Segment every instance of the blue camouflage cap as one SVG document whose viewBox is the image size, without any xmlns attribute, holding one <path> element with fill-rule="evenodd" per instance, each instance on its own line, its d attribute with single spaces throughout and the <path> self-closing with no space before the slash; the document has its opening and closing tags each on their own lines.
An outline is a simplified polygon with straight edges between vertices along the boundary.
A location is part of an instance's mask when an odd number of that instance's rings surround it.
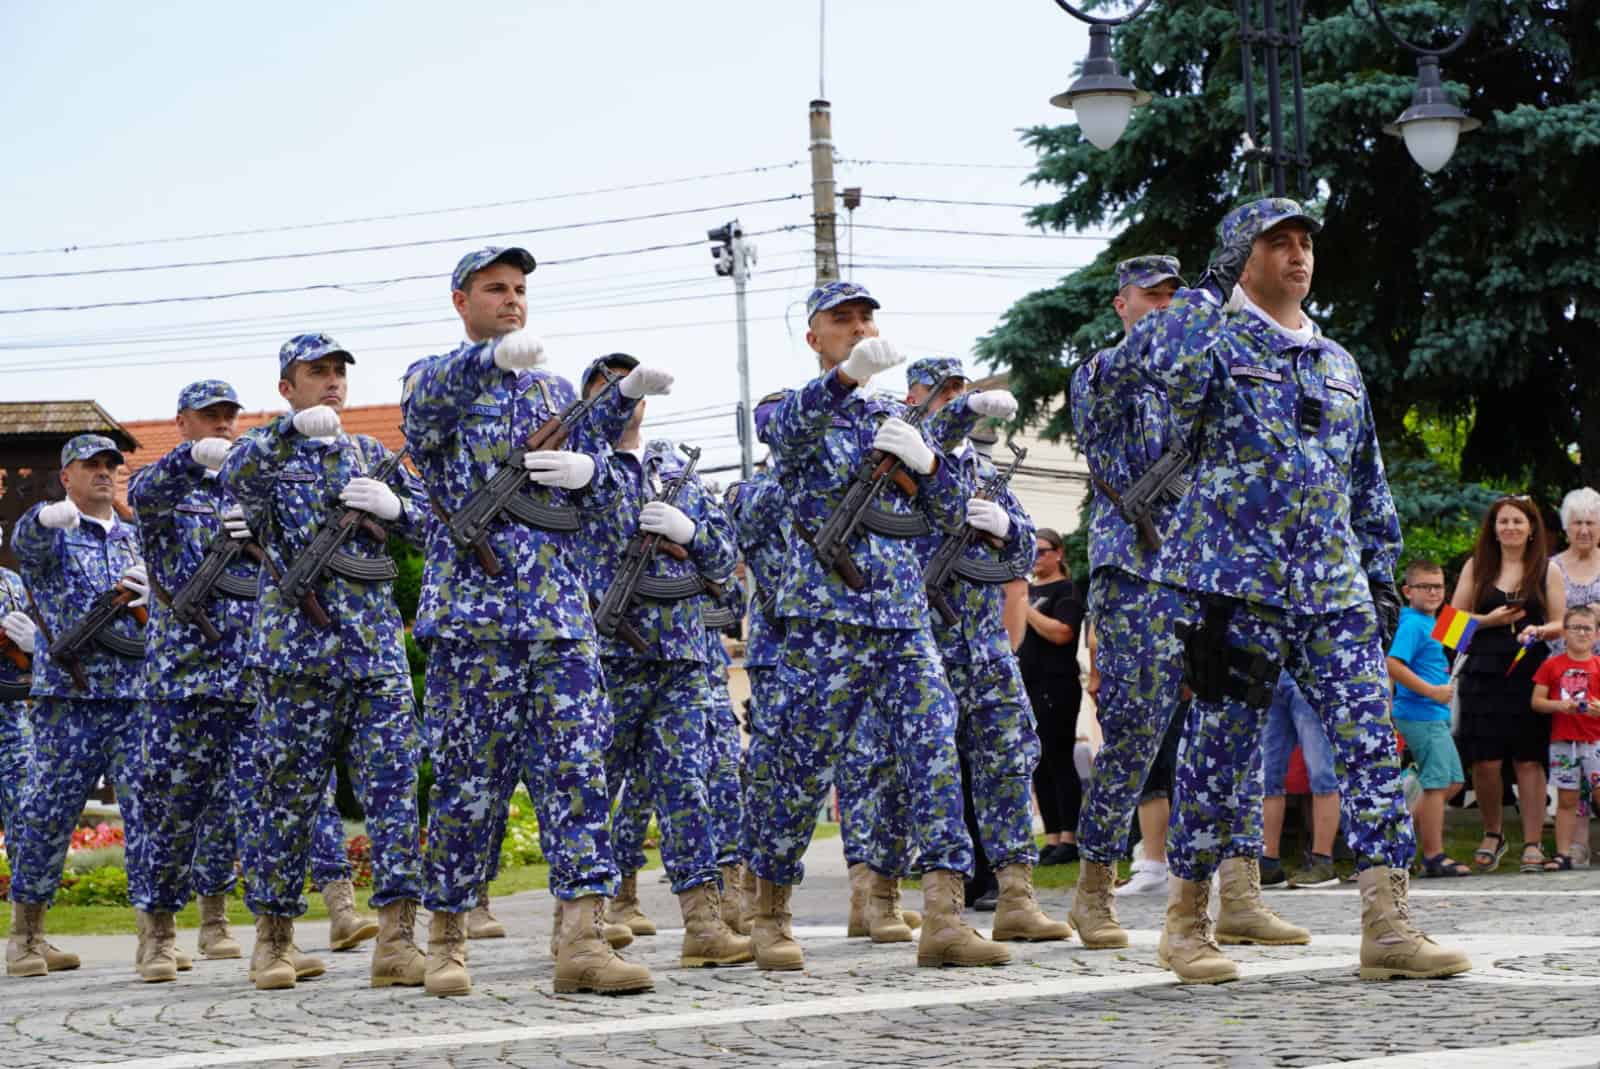
<svg viewBox="0 0 1600 1069">
<path fill-rule="evenodd" d="M 586 393 L 591 382 L 604 368 L 614 371 L 628 372 L 639 366 L 639 361 L 631 355 L 619 352 L 598 357 L 589 364 L 582 375 L 580 383 L 580 393 Z"/>
<path fill-rule="evenodd" d="M 1289 221 L 1301 221 L 1313 235 L 1321 231 L 1322 224 L 1306 213 L 1299 203 L 1289 198 L 1275 197 L 1257 200 L 1234 209 L 1225 216 L 1219 227 L 1219 238 L 1224 247 L 1247 238 L 1251 241 L 1272 228 Z"/>
<path fill-rule="evenodd" d="M 325 333 L 298 334 L 280 348 L 280 374 L 287 371 L 289 365 L 297 361 L 309 363 L 325 356 L 337 354 L 343 355 L 347 363 L 354 363 L 355 359 L 348 351 Z"/>
<path fill-rule="evenodd" d="M 183 388 L 178 396 L 177 411 L 200 410 L 215 404 L 228 403 L 241 407 L 236 393 L 231 385 L 221 380 L 200 380 Z"/>
<path fill-rule="evenodd" d="M 1119 290 L 1130 285 L 1142 288 L 1152 288 L 1168 280 L 1176 280 L 1180 287 L 1186 285 L 1180 274 L 1180 262 L 1176 257 L 1163 255 L 1142 255 L 1119 262 L 1116 266 L 1117 286 Z"/>
<path fill-rule="evenodd" d="M 463 256 L 454 269 L 451 279 L 451 291 L 465 290 L 468 280 L 472 274 L 494 263 L 505 262 L 519 267 L 525 274 L 532 273 L 536 267 L 536 260 L 525 248 L 488 246 Z"/>
<path fill-rule="evenodd" d="M 909 386 L 921 385 L 932 387 L 948 376 L 954 376 L 964 379 L 968 378 L 959 358 L 953 357 L 928 357 L 913 362 L 907 367 L 906 378 Z"/>
<path fill-rule="evenodd" d="M 807 300 L 807 317 L 808 321 L 820 312 L 826 311 L 851 301 L 865 301 L 875 309 L 880 308 L 881 304 L 870 293 L 867 288 L 856 283 L 843 281 L 832 281 L 817 287 L 812 291 Z"/>
<path fill-rule="evenodd" d="M 73 461 L 87 459 L 105 452 L 109 452 L 115 455 L 119 464 L 125 463 L 125 457 L 114 441 L 105 435 L 88 433 L 75 436 L 66 442 L 62 448 L 60 456 L 61 467 L 64 468 Z"/>
</svg>

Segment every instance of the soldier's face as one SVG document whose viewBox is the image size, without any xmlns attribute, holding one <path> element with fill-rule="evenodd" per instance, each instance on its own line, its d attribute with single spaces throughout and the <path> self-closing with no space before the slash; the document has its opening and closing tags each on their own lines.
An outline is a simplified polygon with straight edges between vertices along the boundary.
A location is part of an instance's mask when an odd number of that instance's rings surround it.
<svg viewBox="0 0 1600 1069">
<path fill-rule="evenodd" d="M 1298 306 L 1308 296 L 1314 267 L 1313 239 L 1308 229 L 1300 223 L 1292 221 L 1276 227 L 1257 237 L 1240 280 L 1241 284 L 1257 303 L 1270 306 L 1291 301 Z"/>
<path fill-rule="evenodd" d="M 342 355 L 332 354 L 308 363 L 296 362 L 287 369 L 291 377 L 279 380 L 279 392 L 295 412 L 319 405 L 326 405 L 338 411 L 344 407 L 347 394 L 347 363 Z"/>
<path fill-rule="evenodd" d="M 1131 329 L 1136 322 L 1149 312 L 1166 308 L 1170 305 L 1177 288 L 1177 281 L 1168 279 L 1154 287 L 1126 286 L 1114 300 L 1113 305 L 1126 330 Z"/>
<path fill-rule="evenodd" d="M 184 441 L 196 441 L 206 437 L 222 438 L 231 442 L 236 436 L 235 426 L 240 406 L 227 402 L 220 402 L 198 410 L 186 409 L 177 414 L 176 424 Z"/>
<path fill-rule="evenodd" d="M 830 370 L 844 362 L 851 350 L 859 341 L 880 335 L 874 317 L 875 310 L 867 301 L 855 300 L 818 313 L 812 318 L 806 336 L 807 343 L 818 354 L 824 370 Z"/>
<path fill-rule="evenodd" d="M 527 317 L 527 290 L 525 273 L 513 264 L 496 263 L 481 269 L 469 277 L 466 291 L 457 290 L 452 293 L 453 304 L 463 321 L 469 340 L 478 341 L 499 337 L 523 328 Z"/>
<path fill-rule="evenodd" d="M 70 462 L 61 472 L 61 481 L 69 496 L 81 510 L 98 512 L 113 503 L 115 490 L 115 475 L 119 465 L 116 456 L 108 451 L 87 458 Z"/>
</svg>

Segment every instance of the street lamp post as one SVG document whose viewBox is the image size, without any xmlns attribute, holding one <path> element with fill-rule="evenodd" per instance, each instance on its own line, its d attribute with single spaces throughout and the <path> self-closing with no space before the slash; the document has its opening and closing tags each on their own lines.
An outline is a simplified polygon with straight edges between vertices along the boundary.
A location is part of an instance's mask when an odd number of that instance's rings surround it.
<svg viewBox="0 0 1600 1069">
<path fill-rule="evenodd" d="M 1466 25 L 1454 41 L 1441 49 L 1426 49 L 1411 43 L 1390 26 L 1376 0 L 1367 0 L 1375 19 L 1393 40 L 1418 57 L 1418 82 L 1410 106 L 1392 123 L 1383 128 L 1385 133 L 1402 137 L 1410 154 L 1416 163 L 1429 173 L 1435 173 L 1447 163 L 1455 149 L 1459 135 L 1480 128 L 1482 122 L 1469 116 L 1452 103 L 1442 84 L 1439 60 L 1459 49 L 1469 37 L 1474 26 L 1473 11 L 1469 6 Z"/>
</svg>

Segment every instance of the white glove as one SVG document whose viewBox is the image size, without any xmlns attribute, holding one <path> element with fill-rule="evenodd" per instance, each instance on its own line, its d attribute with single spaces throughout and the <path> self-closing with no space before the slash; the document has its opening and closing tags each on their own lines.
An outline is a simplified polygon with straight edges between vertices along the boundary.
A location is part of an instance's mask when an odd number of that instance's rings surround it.
<svg viewBox="0 0 1600 1069">
<path fill-rule="evenodd" d="M 866 338 L 856 344 L 840 368 L 844 376 L 859 384 L 865 384 L 873 375 L 902 363 L 903 357 L 883 338 Z"/>
<path fill-rule="evenodd" d="M 36 516 L 42 526 L 52 529 L 71 529 L 77 527 L 80 521 L 80 511 L 73 501 L 70 498 L 44 506 Z"/>
<path fill-rule="evenodd" d="M 931 474 L 935 466 L 935 456 L 918 429 L 900 419 L 891 417 L 880 423 L 871 447 L 897 456 L 910 470 L 923 475 Z"/>
<path fill-rule="evenodd" d="M 223 526 L 230 538 L 242 541 L 251 539 L 253 534 L 246 522 L 242 508 L 236 504 L 224 509 L 220 516 Z"/>
<path fill-rule="evenodd" d="M 394 521 L 401 513 L 401 503 L 398 497 L 388 485 L 378 480 L 366 477 L 357 477 L 351 479 L 340 492 L 340 499 L 343 504 L 369 513 L 385 521 Z"/>
<path fill-rule="evenodd" d="M 136 563 L 126 568 L 119 581 L 119 585 L 135 593 L 139 596 L 128 604 L 130 608 L 147 606 L 150 591 L 146 567 L 142 564 Z"/>
<path fill-rule="evenodd" d="M 191 447 L 191 458 L 194 463 L 211 471 L 219 470 L 231 446 L 231 442 L 223 438 L 209 437 L 196 440 Z"/>
<path fill-rule="evenodd" d="M 530 480 L 541 485 L 557 487 L 570 490 L 580 489 L 588 485 L 594 476 L 595 461 L 587 454 L 555 450 L 529 451 L 523 455 L 523 465 L 530 473 Z"/>
<path fill-rule="evenodd" d="M 969 525 L 978 530 L 1002 539 L 1006 538 L 1011 528 L 1011 520 L 1006 510 L 993 501 L 973 497 L 967 501 L 966 521 Z"/>
<path fill-rule="evenodd" d="M 0 618 L 0 629 L 24 653 L 31 654 L 35 652 L 37 627 L 31 617 L 20 611 L 13 611 Z"/>
<path fill-rule="evenodd" d="M 544 349 L 541 339 L 525 330 L 518 330 L 502 336 L 495 347 L 493 358 L 495 364 L 504 371 L 518 371 L 544 364 Z"/>
<path fill-rule="evenodd" d="M 674 379 L 673 375 L 663 369 L 644 366 L 640 366 L 633 369 L 621 382 L 618 387 L 623 396 L 634 400 L 647 396 L 670 394 Z"/>
<path fill-rule="evenodd" d="M 968 395 L 967 403 L 970 410 L 981 416 L 1008 420 L 1014 416 L 1018 407 L 1015 397 L 1007 390 L 990 390 L 978 392 Z"/>
<path fill-rule="evenodd" d="M 292 419 L 292 423 L 295 429 L 304 436 L 312 438 L 322 438 L 335 437 L 340 433 L 341 425 L 339 413 L 330 406 L 318 405 L 296 412 Z"/>
<path fill-rule="evenodd" d="M 694 537 L 697 525 L 681 510 L 665 501 L 651 501 L 642 507 L 639 518 L 639 529 L 652 534 L 659 534 L 680 545 L 688 544 Z"/>
</svg>

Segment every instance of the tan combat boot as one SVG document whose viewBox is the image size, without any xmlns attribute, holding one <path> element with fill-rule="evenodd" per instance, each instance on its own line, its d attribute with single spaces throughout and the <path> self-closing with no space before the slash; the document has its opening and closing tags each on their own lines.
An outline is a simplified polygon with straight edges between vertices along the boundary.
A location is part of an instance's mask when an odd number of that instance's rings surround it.
<svg viewBox="0 0 1600 1069">
<path fill-rule="evenodd" d="M 322 976 L 326 970 L 324 962 L 320 959 L 304 954 L 292 941 L 292 924 L 291 926 L 291 941 L 288 948 L 288 959 L 294 968 L 297 979 L 309 979 Z M 182 967 L 180 963 L 180 972 Z"/>
<path fill-rule="evenodd" d="M 1303 945 L 1311 942 L 1311 933 L 1306 929 L 1289 923 L 1278 916 L 1264 903 L 1261 893 L 1259 865 L 1255 858 L 1231 857 L 1222 862 L 1219 871 L 1220 909 L 1215 928 L 1216 939 L 1223 945 L 1253 944 L 1258 945 Z"/>
<path fill-rule="evenodd" d="M 47 907 L 43 904 L 21 903 L 13 901 L 10 931 L 6 952 L 6 970 L 9 977 L 30 977 L 47 975 L 49 968 L 43 952 L 43 919 Z"/>
<path fill-rule="evenodd" d="M 136 911 L 138 937 L 136 953 L 136 970 L 143 981 L 148 983 L 174 981 L 177 975 L 177 961 L 174 953 L 175 929 L 172 914 Z"/>
<path fill-rule="evenodd" d="M 291 955 L 293 947 L 293 918 L 260 914 L 256 919 L 256 940 L 249 968 L 249 978 L 258 990 L 273 990 L 292 989 L 296 986 L 297 970 Z"/>
<path fill-rule="evenodd" d="M 1165 923 L 1158 947 L 1158 963 L 1176 974 L 1183 983 L 1220 983 L 1236 980 L 1239 974 L 1237 966 L 1222 954 L 1212 935 L 1208 904 L 1211 880 L 1191 881 L 1169 875 L 1169 895 Z"/>
<path fill-rule="evenodd" d="M 1003 866 L 996 873 L 999 886 L 999 892 L 991 936 L 994 941 L 1052 941 L 1070 939 L 1074 930 L 1069 922 L 1051 920 L 1039 907 L 1032 881 L 1032 867 L 1024 862 Z"/>
<path fill-rule="evenodd" d="M 569 901 L 562 901 L 553 991 L 560 993 L 626 994 L 653 990 L 653 980 L 646 966 L 627 963 L 608 945 L 601 932 L 602 899 L 598 896 L 592 895 Z"/>
<path fill-rule="evenodd" d="M 604 901 L 602 898 L 602 912 L 599 923 L 601 935 L 613 950 L 619 950 L 631 944 L 635 938 L 632 930 L 626 924 L 607 920 L 605 916 Z M 563 912 L 561 899 L 553 899 L 552 931 L 548 948 L 552 960 L 557 956 Z"/>
<path fill-rule="evenodd" d="M 430 919 L 424 980 L 425 989 L 428 994 L 442 997 L 468 995 L 473 987 L 466 966 L 467 940 L 465 925 L 466 913 L 433 912 Z"/>
<path fill-rule="evenodd" d="M 193 967 L 193 958 L 174 944 L 173 951 L 173 955 L 177 971 L 182 972 L 191 971 Z"/>
<path fill-rule="evenodd" d="M 746 934 L 753 934 L 754 919 L 756 910 L 756 895 L 758 879 L 754 870 L 746 863 L 742 868 L 742 890 L 740 902 L 741 924 Z"/>
<path fill-rule="evenodd" d="M 867 918 L 867 905 L 874 873 L 866 862 L 858 862 L 848 866 L 850 893 L 847 920 L 847 938 L 861 938 L 871 936 L 870 927 Z"/>
<path fill-rule="evenodd" d="M 1410 923 L 1408 901 L 1408 872 L 1401 868 L 1373 867 L 1359 872 L 1358 881 L 1362 902 L 1362 938 L 1360 957 L 1362 979 L 1438 978 L 1468 971 L 1472 963 L 1464 952 L 1439 946 Z"/>
<path fill-rule="evenodd" d="M 492 939 L 505 938 L 507 934 L 505 927 L 490 911 L 490 898 L 489 885 L 486 880 L 481 886 L 477 903 L 467 914 L 466 931 L 468 939 Z"/>
<path fill-rule="evenodd" d="M 904 921 L 898 908 L 898 880 L 875 872 L 866 866 L 861 866 L 867 869 L 867 885 L 863 919 L 867 933 L 873 943 L 892 943 L 909 942 L 913 940 L 912 930 Z M 852 904 L 855 896 L 853 891 Z"/>
<path fill-rule="evenodd" d="M 425 978 L 425 957 L 415 943 L 415 922 L 418 904 L 415 900 L 401 899 L 379 908 L 379 934 L 374 945 L 370 976 L 372 988 L 393 986 L 422 986 Z"/>
<path fill-rule="evenodd" d="M 890 877 L 894 912 L 907 927 L 913 931 L 919 930 L 922 925 L 922 915 L 919 911 L 901 908 L 900 880 L 896 877 Z"/>
<path fill-rule="evenodd" d="M 378 923 L 369 917 L 356 912 L 353 886 L 350 880 L 337 880 L 326 883 L 319 889 L 327 905 L 330 923 L 330 949 L 336 952 L 352 949 L 362 942 L 374 938 L 378 933 Z"/>
<path fill-rule="evenodd" d="M 232 937 L 227 918 L 226 909 L 226 895 L 202 895 L 199 899 L 201 922 L 197 945 L 199 953 L 208 960 L 234 959 L 241 957 L 241 945 Z"/>
<path fill-rule="evenodd" d="M 736 935 L 750 935 L 750 925 L 743 902 L 744 894 L 744 866 L 739 864 L 721 866 L 722 888 L 720 899 L 719 913 L 724 924 Z"/>
<path fill-rule="evenodd" d="M 684 968 L 745 964 L 754 958 L 751 940 L 732 931 L 721 917 L 721 901 L 716 882 L 706 882 L 689 889 L 678 896 L 685 927 L 680 963 Z"/>
<path fill-rule="evenodd" d="M 642 910 L 637 889 L 637 872 L 622 874 L 618 894 L 607 903 L 603 920 L 609 925 L 624 925 L 635 936 L 654 935 L 658 931 L 653 922 Z"/>
<path fill-rule="evenodd" d="M 1011 955 L 1008 949 L 984 938 L 961 920 L 964 897 L 963 879 L 960 873 L 937 868 L 923 874 L 924 921 L 918 944 L 918 965 L 924 967 L 957 966 L 995 966 L 1010 963 Z"/>
<path fill-rule="evenodd" d="M 1117 949 L 1129 946 L 1129 935 L 1120 925 L 1115 911 L 1113 891 L 1115 874 L 1113 865 L 1092 860 L 1081 859 L 1078 882 L 1075 889 L 1074 900 L 1068 916 L 1086 949 Z"/>
<path fill-rule="evenodd" d="M 791 889 L 789 885 L 779 885 L 757 877 L 755 911 L 752 922 L 752 939 L 756 963 L 759 969 L 785 971 L 802 969 L 804 965 L 804 952 L 792 936 L 791 925 L 792 915 L 789 908 Z"/>
</svg>

